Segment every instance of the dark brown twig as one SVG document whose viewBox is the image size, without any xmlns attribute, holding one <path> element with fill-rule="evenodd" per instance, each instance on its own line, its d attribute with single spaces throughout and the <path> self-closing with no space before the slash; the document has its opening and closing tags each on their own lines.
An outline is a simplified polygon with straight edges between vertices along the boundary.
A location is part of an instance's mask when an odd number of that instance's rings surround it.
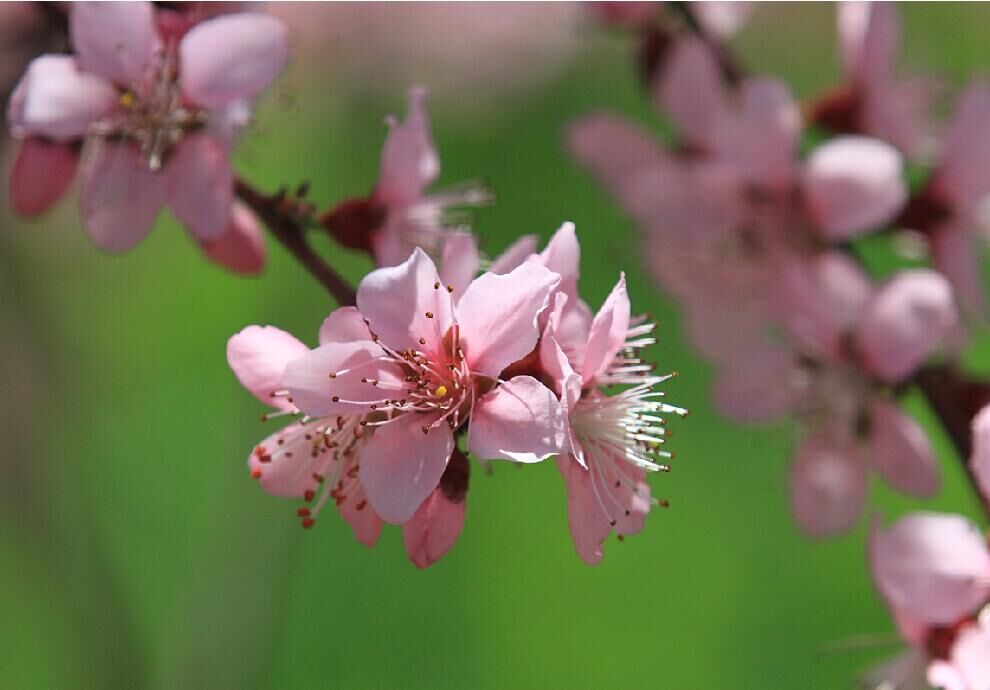
<svg viewBox="0 0 990 690">
<path fill-rule="evenodd" d="M 306 227 L 296 212 L 297 205 L 289 198 L 284 190 L 280 191 L 273 195 L 265 195 L 241 179 L 235 179 L 235 193 L 238 198 L 250 207 L 268 228 L 270 232 L 330 294 L 340 306 L 355 306 L 356 298 L 354 289 L 331 268 L 310 246 L 306 237 Z"/>
</svg>

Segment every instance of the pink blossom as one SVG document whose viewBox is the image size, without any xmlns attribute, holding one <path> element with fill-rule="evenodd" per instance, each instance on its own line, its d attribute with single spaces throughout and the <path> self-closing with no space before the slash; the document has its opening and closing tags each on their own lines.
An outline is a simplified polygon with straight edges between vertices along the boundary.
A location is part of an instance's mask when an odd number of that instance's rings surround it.
<svg viewBox="0 0 990 690">
<path fill-rule="evenodd" d="M 972 452 L 969 462 L 973 473 L 986 500 L 990 502 L 990 406 L 984 408 L 972 419 Z"/>
<path fill-rule="evenodd" d="M 83 169 L 82 212 L 88 233 L 101 248 L 120 252 L 135 246 L 148 233 L 162 207 L 167 205 L 201 243 L 219 237 L 229 225 L 233 190 L 229 156 L 234 132 L 245 123 L 250 103 L 284 68 L 288 53 L 285 29 L 274 18 L 252 13 L 226 15 L 200 23 L 184 34 L 178 43 L 162 40 L 151 2 L 81 3 L 73 6 L 69 22 L 76 56 L 43 55 L 32 62 L 10 100 L 8 117 L 15 135 L 41 137 L 65 146 L 77 146 L 85 137 L 92 150 Z M 47 163 L 40 156 L 53 156 L 50 150 L 33 146 L 23 149 L 15 172 L 29 178 L 13 182 L 21 208 L 30 211 L 45 210 L 53 199 L 30 198 L 31 173 Z"/>
<path fill-rule="evenodd" d="M 544 252 L 533 260 L 556 268 L 563 276 L 540 343 L 540 366 L 553 382 L 567 415 L 566 450 L 557 459 L 557 465 L 568 487 L 568 519 L 577 554 L 589 565 L 601 561 L 603 542 L 613 530 L 621 537 L 639 532 L 650 507 L 662 502 L 651 496 L 645 473 L 669 470 L 666 460 L 672 455 L 661 448 L 665 435 L 661 413 L 687 414 L 683 409 L 664 403 L 657 387 L 671 376 L 655 376 L 639 357 L 639 350 L 655 342 L 650 334 L 655 326 L 640 318 L 632 319 L 623 275 L 596 315 L 592 316 L 576 295 L 579 248 L 572 224 L 565 224 L 555 235 Z M 602 387 L 621 385 L 623 390 L 606 394 Z"/>
<path fill-rule="evenodd" d="M 847 1 L 837 4 L 837 14 L 840 57 L 851 84 L 851 90 L 846 107 L 851 109 L 852 129 L 888 141 L 910 155 L 917 154 L 924 144 L 930 110 L 936 93 L 931 83 L 919 78 L 907 79 L 895 76 L 894 69 L 900 46 L 901 31 L 896 7 L 893 3 Z"/>
<path fill-rule="evenodd" d="M 364 489 L 357 478 L 357 467 L 365 435 L 361 417 L 351 415 L 295 422 L 269 436 L 254 448 L 248 462 L 251 474 L 267 492 L 277 496 L 305 499 L 316 504 L 298 510 L 303 526 L 309 528 L 328 499 L 334 499 L 344 519 L 351 525 L 357 539 L 368 546 L 375 544 L 383 522 L 368 504 Z M 228 362 L 242 384 L 261 401 L 277 410 L 271 417 L 298 413 L 297 409 L 284 390 L 283 375 L 289 362 L 310 352 L 309 348 L 290 334 L 273 327 L 250 326 L 231 338 L 227 350 Z M 329 342 L 336 337 L 347 338 L 345 311 L 340 310 L 321 330 L 321 342 Z"/>
<path fill-rule="evenodd" d="M 429 121 L 425 106 L 426 90 L 415 86 L 408 93 L 408 116 L 401 124 L 393 117 L 387 119 L 390 131 L 383 148 L 380 176 L 370 201 L 384 212 L 384 222 L 372 233 L 371 245 L 378 266 L 392 266 L 403 262 L 415 248 L 419 247 L 435 258 L 440 258 L 443 252 L 445 239 L 454 228 L 451 207 L 477 205 L 490 202 L 490 193 L 478 186 L 469 185 L 429 195 L 425 191 L 439 176 L 440 162 L 431 135 Z"/>
<path fill-rule="evenodd" d="M 988 616 L 983 616 L 978 624 L 964 628 L 953 645 L 948 659 L 934 661 L 928 668 L 928 681 L 933 685 L 946 690 L 979 690 L 990 687 L 990 620 Z"/>
<path fill-rule="evenodd" d="M 360 415 L 369 417 L 364 426 L 372 432 L 362 450 L 359 477 L 375 510 L 387 521 L 398 525 L 409 520 L 438 484 L 455 446 L 454 432 L 469 421 L 466 447 L 479 458 L 535 462 L 559 452 L 563 441 L 561 413 L 555 394 L 530 376 L 518 376 L 504 381 L 499 378 L 506 367 L 533 351 L 539 335 L 537 321 L 560 277 L 529 261 L 504 276 L 486 274 L 474 280 L 456 303 L 428 256 L 418 247 L 404 264 L 371 272 L 358 287 L 356 319 L 366 319 L 362 337 L 346 341 L 326 343 L 288 364 L 282 381 L 296 406 L 307 416 Z M 361 328 L 355 319 L 351 329 Z"/>
<path fill-rule="evenodd" d="M 870 550 L 873 575 L 879 589 L 892 608 L 903 611 L 926 624 L 951 624 L 979 610 L 990 598 L 990 554 L 985 537 L 975 525 L 961 516 L 929 513 L 915 513 L 900 519 L 889 529 L 875 528 L 871 539 Z"/>
</svg>

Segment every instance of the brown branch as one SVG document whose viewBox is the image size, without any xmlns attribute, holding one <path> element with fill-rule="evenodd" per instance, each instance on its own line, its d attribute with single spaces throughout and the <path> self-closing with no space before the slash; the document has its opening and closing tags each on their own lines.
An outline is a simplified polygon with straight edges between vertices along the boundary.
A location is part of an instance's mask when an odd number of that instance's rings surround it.
<svg viewBox="0 0 990 690">
<path fill-rule="evenodd" d="M 235 194 L 242 201 L 259 217 L 273 235 L 317 281 L 321 283 L 340 306 L 355 306 L 356 298 L 354 289 L 329 266 L 310 246 L 306 237 L 306 227 L 298 212 L 299 206 L 282 190 L 273 195 L 266 195 L 258 191 L 246 182 L 238 178 L 235 182 Z"/>
</svg>

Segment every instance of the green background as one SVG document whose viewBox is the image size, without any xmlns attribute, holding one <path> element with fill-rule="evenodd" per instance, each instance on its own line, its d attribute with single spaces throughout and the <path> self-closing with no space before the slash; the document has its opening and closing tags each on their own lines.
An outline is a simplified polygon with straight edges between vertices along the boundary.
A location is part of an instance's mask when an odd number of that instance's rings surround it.
<svg viewBox="0 0 990 690">
<path fill-rule="evenodd" d="M 169 218 L 137 250 L 122 258 L 102 255 L 83 236 L 71 199 L 42 222 L 15 221 L 4 208 L 0 238 L 0 459 L 0 687 L 5 688 L 716 688 L 850 688 L 862 670 L 898 649 L 895 644 L 834 650 L 866 633 L 893 642 L 891 621 L 872 590 L 864 562 L 864 526 L 846 538 L 810 546 L 796 531 L 787 514 L 786 465 L 796 431 L 789 425 L 746 429 L 721 420 L 708 401 L 709 370 L 684 339 L 676 308 L 656 291 L 640 263 L 634 228 L 591 179 L 570 161 L 561 142 L 566 123 L 587 112 L 605 107 L 662 130 L 630 68 L 631 44 L 623 37 L 588 30 L 586 51 L 560 78 L 525 96 L 494 99 L 498 110 L 483 115 L 436 107 L 433 126 L 444 167 L 440 186 L 482 176 L 498 191 L 498 205 L 479 212 L 476 227 L 494 254 L 523 232 L 548 236 L 564 219 L 576 222 L 585 253 L 581 286 L 588 302 L 600 304 L 622 269 L 628 271 L 634 307 L 658 318 L 660 342 L 651 353 L 661 368 L 682 374 L 668 385 L 670 399 L 691 409 L 691 417 L 673 423 L 674 472 L 654 478 L 654 492 L 672 502 L 670 510 L 653 512 L 643 533 L 622 543 L 609 540 L 603 564 L 588 568 L 574 554 L 566 524 L 564 487 L 551 463 L 523 468 L 497 463 L 490 477 L 474 467 L 465 530 L 456 547 L 434 567 L 420 572 L 407 561 L 398 528 L 386 528 L 377 547 L 366 550 L 332 512 L 308 533 L 299 529 L 292 502 L 267 496 L 246 476 L 245 455 L 270 428 L 257 421 L 262 407 L 239 386 L 225 364 L 225 340 L 248 323 L 273 323 L 314 343 L 318 323 L 333 306 L 319 287 L 273 242 L 267 272 L 254 280 L 229 275 L 205 261 Z M 241 171 L 264 189 L 312 178 L 312 198 L 328 203 L 369 191 L 376 175 L 384 114 L 405 108 L 400 91 L 383 103 L 344 89 L 315 89 L 294 78 L 318 65 L 296 65 L 276 98 L 268 98 L 239 153 Z M 832 7 L 763 7 L 736 42 L 747 65 L 788 78 L 802 97 L 825 89 L 837 78 Z M 905 7 L 907 66 L 960 81 L 989 62 L 990 7 L 923 4 Z M 933 430 L 943 458 L 945 489 L 929 507 L 975 512 L 945 437 Z M 354 280 L 369 268 L 367 261 L 318 241 L 333 264 Z M 891 514 L 916 505 L 876 485 L 869 512 Z M 912 410 L 930 423 L 926 407 L 912 399 Z"/>
</svg>

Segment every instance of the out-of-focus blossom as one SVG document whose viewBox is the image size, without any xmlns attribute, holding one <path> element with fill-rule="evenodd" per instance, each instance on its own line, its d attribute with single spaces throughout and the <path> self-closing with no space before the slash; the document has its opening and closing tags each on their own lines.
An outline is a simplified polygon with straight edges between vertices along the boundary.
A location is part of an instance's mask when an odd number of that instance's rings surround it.
<svg viewBox="0 0 990 690">
<path fill-rule="evenodd" d="M 321 217 L 321 223 L 345 246 L 370 250 L 378 266 L 393 266 L 404 261 L 415 248 L 419 247 L 437 261 L 443 256 L 447 239 L 451 233 L 463 234 L 467 230 L 455 208 L 490 203 L 491 194 L 479 185 L 468 184 L 430 194 L 425 191 L 439 177 L 440 163 L 431 134 L 429 120 L 425 105 L 426 91 L 420 86 L 409 90 L 407 118 L 401 123 L 391 116 L 386 121 L 390 129 L 383 148 L 379 179 L 370 197 L 347 200 Z"/>
<path fill-rule="evenodd" d="M 745 24 L 757 3 L 751 2 L 712 1 L 685 3 L 690 13 L 706 33 L 715 38 L 724 39 L 732 36 Z M 598 20 L 607 25 L 625 28 L 644 28 L 656 23 L 662 11 L 670 6 L 663 2 L 643 2 L 615 1 L 589 3 L 591 11 Z"/>
<path fill-rule="evenodd" d="M 945 131 L 939 156 L 928 184 L 912 200 L 900 222 L 909 229 L 921 231 L 928 237 L 934 264 L 951 282 L 961 305 L 971 316 L 985 316 L 986 309 L 984 289 L 979 269 L 980 245 L 990 240 L 990 226 L 987 221 L 987 202 L 990 198 L 990 91 L 982 82 L 972 82 L 959 97 L 954 114 Z"/>
<path fill-rule="evenodd" d="M 8 117 L 14 134 L 27 138 L 15 164 L 14 205 L 22 211 L 41 212 L 54 202 L 58 194 L 40 195 L 33 191 L 38 171 L 59 155 L 52 152 L 52 144 L 67 147 L 58 163 L 60 181 L 67 179 L 73 153 L 84 139 L 91 150 L 82 172 L 83 182 L 81 206 L 85 227 L 100 248 L 122 252 L 135 246 L 149 232 L 161 208 L 167 205 L 200 243 L 220 238 L 231 223 L 233 179 L 229 158 L 236 131 L 247 122 L 251 102 L 282 70 L 289 56 L 285 28 L 274 18 L 252 13 L 226 15 L 197 24 L 176 41 L 174 36 L 161 34 L 152 3 L 128 3 L 80 3 L 71 9 L 70 26 L 75 55 L 44 55 L 31 63 L 9 102 Z"/>
<path fill-rule="evenodd" d="M 973 474 L 977 479 L 985 500 L 990 501 L 990 407 L 986 407 L 974 417 L 972 424 L 972 454 L 969 460 Z"/>
<path fill-rule="evenodd" d="M 889 528 L 875 527 L 870 542 L 871 569 L 878 589 L 890 608 L 901 635 L 911 648 L 909 652 L 875 669 L 869 676 L 870 687 L 925 688 L 928 684 L 948 690 L 979 690 L 990 686 L 990 552 L 985 537 L 973 523 L 958 515 L 919 513 L 902 518 Z"/>
<path fill-rule="evenodd" d="M 453 3 L 423 2 L 414 4 L 338 3 L 272 3 L 270 11 L 285 21 L 298 41 L 297 79 L 315 79 L 324 91 L 328 81 L 339 80 L 343 89 L 389 95 L 413 83 L 425 83 L 446 110 L 465 110 L 491 117 L 506 112 L 505 99 L 540 87 L 568 66 L 587 40 L 580 35 L 584 10 L 578 3 Z"/>
<path fill-rule="evenodd" d="M 888 141 L 909 155 L 916 155 L 922 151 L 928 134 L 930 113 L 937 92 L 933 82 L 918 78 L 904 78 L 896 75 L 894 67 L 899 53 L 901 31 L 897 10 L 893 2 L 840 2 L 837 8 L 839 55 L 849 83 L 812 106 L 810 116 L 812 120 L 835 131 L 864 133 Z"/>
<path fill-rule="evenodd" d="M 344 342 L 326 343 L 288 364 L 282 381 L 295 406 L 307 416 L 360 415 L 367 418 L 362 425 L 372 432 L 361 453 L 359 477 L 375 510 L 389 523 L 406 523 L 438 485 L 456 444 L 454 432 L 469 422 L 466 447 L 479 458 L 537 462 L 561 451 L 563 436 L 560 407 L 555 394 L 530 375 L 501 379 L 504 369 L 533 350 L 538 338 L 537 320 L 561 277 L 529 261 L 503 277 L 487 273 L 471 283 L 457 303 L 429 257 L 418 248 L 402 265 L 375 270 L 362 280 L 357 295 L 356 328 L 366 320 L 363 336 Z"/>
</svg>

